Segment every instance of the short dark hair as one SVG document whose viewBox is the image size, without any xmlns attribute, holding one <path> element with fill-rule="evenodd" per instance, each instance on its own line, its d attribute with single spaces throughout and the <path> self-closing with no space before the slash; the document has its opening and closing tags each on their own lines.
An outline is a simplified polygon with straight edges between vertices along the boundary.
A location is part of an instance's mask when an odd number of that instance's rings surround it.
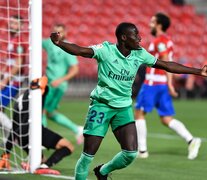
<svg viewBox="0 0 207 180">
<path fill-rule="evenodd" d="M 127 22 L 123 22 L 119 24 L 116 29 L 115 34 L 117 38 L 118 38 L 125 33 L 126 29 L 131 28 L 136 28 L 136 26 L 132 23 Z"/>
<path fill-rule="evenodd" d="M 61 28 L 66 29 L 65 25 L 61 23 L 57 23 L 53 26 L 56 27 L 63 27 Z"/>
<path fill-rule="evenodd" d="M 170 26 L 171 23 L 170 18 L 165 14 L 160 12 L 156 14 L 155 13 L 156 20 L 157 18 L 157 23 L 162 25 L 162 29 L 165 33 L 166 31 Z"/>
</svg>

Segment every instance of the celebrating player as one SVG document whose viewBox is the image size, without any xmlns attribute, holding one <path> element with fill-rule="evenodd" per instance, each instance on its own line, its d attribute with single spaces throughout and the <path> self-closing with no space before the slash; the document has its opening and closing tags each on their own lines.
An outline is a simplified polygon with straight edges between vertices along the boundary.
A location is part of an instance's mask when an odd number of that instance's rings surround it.
<svg viewBox="0 0 207 180">
<path fill-rule="evenodd" d="M 200 138 L 194 138 L 190 132 L 186 128 L 183 123 L 173 117 L 175 113 L 174 110 L 171 96 L 176 97 L 178 95 L 174 88 L 172 80 L 172 74 L 159 69 L 147 67 L 146 72 L 145 80 L 143 85 L 136 99 L 135 110 L 135 115 L 138 140 L 139 156 L 137 157 L 143 158 L 147 158 L 149 155 L 147 149 L 147 130 L 145 118 L 145 114 L 151 112 L 155 106 L 156 107 L 162 123 L 168 127 L 173 130 L 180 136 L 189 144 L 188 149 L 188 159 L 193 159 L 197 157 L 198 152 L 201 142 Z M 152 18 L 150 24 L 151 31 L 152 35 L 156 37 L 150 45 L 149 48 L 149 52 L 156 57 L 161 60 L 166 61 L 172 61 L 173 48 L 173 44 L 170 38 L 166 33 L 166 32 L 170 25 L 170 21 L 169 17 L 162 13 L 156 13 Z"/>
<path fill-rule="evenodd" d="M 49 82 L 49 87 L 50 89 L 45 101 L 43 117 L 43 125 L 47 127 L 47 123 L 46 116 L 53 121 L 69 129 L 73 132 L 74 132 L 76 136 L 77 144 L 82 144 L 83 142 L 83 127 L 78 125 L 73 122 L 67 117 L 59 112 L 56 111 L 60 101 L 67 90 L 68 88 L 68 81 L 75 77 L 77 75 L 78 71 L 78 62 L 76 57 L 69 54 L 68 54 L 62 50 L 53 45 L 53 44 L 50 39 L 45 39 L 42 43 L 43 49 L 45 49 L 47 53 L 48 57 L 47 62 L 46 74 L 48 78 Z M 66 31 L 66 27 L 62 24 L 56 24 L 54 27 L 54 31 L 56 31 L 60 32 L 62 41 L 65 41 Z"/>
<path fill-rule="evenodd" d="M 139 44 L 141 40 L 138 29 L 133 23 L 123 22 L 117 26 L 116 30 L 117 44 L 114 44 L 107 42 L 89 47 L 82 47 L 72 43 L 68 43 L 61 40 L 61 35 L 57 32 L 51 33 L 51 39 L 55 45 L 61 48 L 68 53 L 79 56 L 96 59 L 98 64 L 98 84 L 92 92 L 90 97 L 91 101 L 84 129 L 84 142 L 83 151 L 75 167 L 75 180 L 83 180 L 87 179 L 90 165 L 101 143 L 107 132 L 110 125 L 115 136 L 121 148 L 121 151 L 113 157 L 113 159 L 106 163 L 98 166 L 93 169 L 98 180 L 106 180 L 109 173 L 115 170 L 124 168 L 131 164 L 137 156 L 137 135 L 132 106 L 131 92 L 133 83 L 138 69 L 141 64 L 145 64 L 152 67 L 166 70 L 173 73 L 186 73 L 207 76 L 207 66 L 201 69 L 191 68 L 176 63 L 159 60 L 144 49 Z"/>
<path fill-rule="evenodd" d="M 29 90 L 27 90 L 21 95 L 20 96 L 17 101 L 14 105 L 13 118 L 13 131 L 11 131 L 10 135 L 5 145 L 6 149 L 1 158 L 0 163 L 0 169 L 4 168 L 9 169 L 10 169 L 10 165 L 9 160 L 11 149 L 12 151 L 14 141 L 17 140 L 19 144 L 28 155 L 29 153 L 29 147 L 28 149 L 29 139 L 28 135 L 29 133 L 29 122 L 28 124 L 29 116 Z M 74 151 L 74 147 L 73 146 L 69 141 L 58 134 L 43 126 L 42 127 L 42 146 L 46 147 L 48 149 L 55 149 L 55 152 L 44 162 L 40 165 L 40 167 L 33 173 L 40 174 L 59 174 L 59 171 L 51 169 L 50 168 L 54 165 L 58 163 L 60 161 L 65 157 L 69 155 Z M 43 93 L 43 104 L 46 95 L 49 89 L 45 86 L 47 81 L 46 77 L 43 77 L 36 82 L 38 83 L 33 83 L 32 86 L 33 88 L 38 85 L 41 84 L 41 88 Z M 23 168 L 28 169 L 28 166 L 25 166 L 25 163 L 23 163 Z"/>
</svg>

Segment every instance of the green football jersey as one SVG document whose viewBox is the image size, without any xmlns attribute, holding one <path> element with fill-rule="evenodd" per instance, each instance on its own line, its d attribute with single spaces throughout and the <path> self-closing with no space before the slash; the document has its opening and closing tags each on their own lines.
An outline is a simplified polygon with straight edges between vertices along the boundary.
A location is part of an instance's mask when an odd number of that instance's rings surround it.
<svg viewBox="0 0 207 180">
<path fill-rule="evenodd" d="M 91 97 L 107 104 L 110 106 L 117 108 L 126 107 L 132 104 L 132 86 L 136 76 L 137 71 L 141 64 L 145 64 L 148 66 L 153 66 L 156 62 L 156 58 L 149 53 L 143 48 L 141 48 L 138 50 L 132 50 L 130 54 L 126 58 L 118 49 L 116 44 L 112 44 L 108 42 L 104 42 L 101 44 L 92 46 L 90 47 L 94 50 L 94 54 L 93 58 L 97 59 L 98 67 L 98 83 L 94 90 L 91 93 Z"/>
<path fill-rule="evenodd" d="M 46 74 L 50 84 L 50 82 L 66 75 L 68 72 L 69 67 L 78 63 L 77 58 L 74 56 L 67 53 L 58 47 L 54 45 L 50 39 L 46 39 L 42 41 L 42 45 L 43 49 L 45 49 L 47 53 L 47 61 Z M 67 82 L 63 82 L 60 86 L 62 87 L 60 88 L 67 88 L 68 84 Z"/>
</svg>

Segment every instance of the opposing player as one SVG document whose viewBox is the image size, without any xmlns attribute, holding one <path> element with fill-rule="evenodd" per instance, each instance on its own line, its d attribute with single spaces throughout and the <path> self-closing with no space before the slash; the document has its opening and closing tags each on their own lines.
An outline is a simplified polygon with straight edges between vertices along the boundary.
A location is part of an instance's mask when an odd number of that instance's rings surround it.
<svg viewBox="0 0 207 180">
<path fill-rule="evenodd" d="M 0 125 L 4 126 L 5 132 L 5 137 L 7 137 L 9 133 L 9 131 L 12 127 L 12 122 L 4 112 L 5 107 L 11 102 L 12 98 L 13 98 L 17 95 L 20 85 L 24 79 L 22 75 L 23 75 L 23 68 L 20 66 L 25 63 L 26 57 L 25 55 L 27 46 L 24 44 L 21 32 L 23 25 L 23 18 L 18 15 L 14 15 L 9 18 L 8 28 L 10 40 L 7 46 L 7 56 L 4 63 L 6 64 L 5 68 L 1 69 L 0 82 Z"/>
<path fill-rule="evenodd" d="M 135 109 L 135 113 L 136 125 L 138 138 L 139 158 L 147 158 L 149 155 L 147 149 L 147 130 L 145 118 L 145 114 L 151 112 L 155 106 L 156 107 L 162 123 L 174 131 L 185 140 L 188 144 L 188 159 L 193 159 L 197 157 L 198 152 L 201 142 L 200 138 L 194 138 L 190 132 L 186 128 L 182 122 L 174 118 L 173 115 L 175 114 L 174 110 L 171 96 L 176 97 L 178 95 L 173 86 L 172 74 L 164 71 L 164 70 L 147 67 L 146 72 L 145 80 L 139 93 L 136 99 Z M 170 21 L 169 17 L 162 13 L 156 13 L 152 18 L 150 24 L 151 31 L 152 35 L 156 37 L 150 45 L 149 48 L 149 52 L 156 57 L 161 60 L 166 61 L 172 61 L 173 49 L 173 44 L 170 38 L 166 33 L 166 32 L 170 25 Z"/>
<path fill-rule="evenodd" d="M 133 23 L 123 22 L 117 26 L 116 30 L 117 44 L 114 44 L 107 42 L 89 47 L 82 47 L 75 44 L 62 41 L 60 33 L 56 32 L 51 34 L 51 39 L 54 44 L 71 54 L 89 58 L 96 58 L 98 65 L 98 84 L 92 92 L 90 96 L 91 102 L 85 123 L 84 130 L 84 142 L 83 151 L 75 167 L 75 180 L 83 180 L 87 179 L 90 165 L 98 149 L 110 126 L 121 148 L 121 151 L 113 157 L 113 159 L 106 163 L 98 166 L 93 169 L 98 180 L 105 180 L 110 172 L 127 167 L 137 156 L 137 135 L 132 106 L 132 101 L 131 97 L 132 85 L 138 69 L 141 64 L 145 64 L 157 68 L 164 69 L 170 72 L 177 73 L 186 73 L 207 76 L 207 65 L 202 69 L 190 68 L 176 63 L 159 60 L 144 49 L 139 44 L 141 40 L 138 29 Z"/>
<path fill-rule="evenodd" d="M 47 53 L 48 57 L 47 62 L 46 74 L 48 78 L 49 82 L 49 86 L 50 90 L 46 98 L 44 109 L 43 118 L 43 125 L 47 127 L 47 123 L 46 116 L 51 120 L 69 129 L 73 132 L 75 133 L 77 142 L 78 144 L 82 144 L 83 140 L 83 127 L 79 126 L 67 117 L 56 110 L 65 92 L 67 91 L 68 87 L 68 81 L 75 77 L 77 75 L 78 71 L 78 62 L 76 57 L 69 54 L 68 54 L 62 50 L 53 45 L 53 44 L 50 39 L 45 39 L 42 44 L 43 48 Z M 56 24 L 54 27 L 54 31 L 58 31 L 61 35 L 62 41 L 66 41 L 65 39 L 66 33 L 66 29 L 64 25 L 62 24 Z"/>
<path fill-rule="evenodd" d="M 29 139 L 28 135 L 29 133 L 29 122 L 28 124 L 29 116 L 29 90 L 27 90 L 21 95 L 20 96 L 17 101 L 14 105 L 13 118 L 13 131 L 11 131 L 10 135 L 7 141 L 5 146 L 6 148 L 5 152 L 4 152 L 0 161 L 0 169 L 4 168 L 8 169 L 12 168 L 10 166 L 9 160 L 11 149 L 12 151 L 14 141 L 18 141 L 19 144 L 28 155 L 29 153 L 29 147 L 28 149 Z M 60 161 L 65 157 L 71 154 L 74 150 L 74 149 L 73 145 L 69 141 L 58 134 L 43 126 L 42 127 L 42 146 L 43 146 L 48 149 L 53 149 L 55 150 L 53 154 L 44 162 L 40 165 L 40 167 L 33 173 L 40 174 L 60 174 L 58 170 L 49 169 L 54 165 L 56 164 Z M 43 103 L 48 90 L 47 86 L 45 86 L 47 81 L 46 77 L 44 77 L 33 82 L 31 87 L 35 89 L 40 86 L 42 90 L 43 96 Z M 28 169 L 28 167 L 24 162 L 23 164 L 23 168 Z"/>
</svg>

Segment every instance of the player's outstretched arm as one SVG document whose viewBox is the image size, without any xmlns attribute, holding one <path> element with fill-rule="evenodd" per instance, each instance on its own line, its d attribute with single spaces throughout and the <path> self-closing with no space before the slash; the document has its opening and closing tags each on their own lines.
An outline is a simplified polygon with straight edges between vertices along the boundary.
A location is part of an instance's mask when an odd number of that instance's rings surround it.
<svg viewBox="0 0 207 180">
<path fill-rule="evenodd" d="M 82 47 L 75 44 L 70 43 L 62 41 L 61 40 L 60 33 L 56 32 L 52 32 L 50 36 L 51 40 L 54 44 L 62 49 L 68 53 L 73 55 L 85 57 L 90 58 L 92 58 L 94 54 L 94 52 L 92 48 Z"/>
<path fill-rule="evenodd" d="M 156 68 L 165 70 L 172 73 L 183 74 L 191 74 L 203 76 L 207 76 L 207 65 L 206 65 L 201 69 L 188 67 L 178 63 L 174 62 L 168 62 L 160 60 L 157 60 L 157 61 L 153 67 Z"/>
</svg>

